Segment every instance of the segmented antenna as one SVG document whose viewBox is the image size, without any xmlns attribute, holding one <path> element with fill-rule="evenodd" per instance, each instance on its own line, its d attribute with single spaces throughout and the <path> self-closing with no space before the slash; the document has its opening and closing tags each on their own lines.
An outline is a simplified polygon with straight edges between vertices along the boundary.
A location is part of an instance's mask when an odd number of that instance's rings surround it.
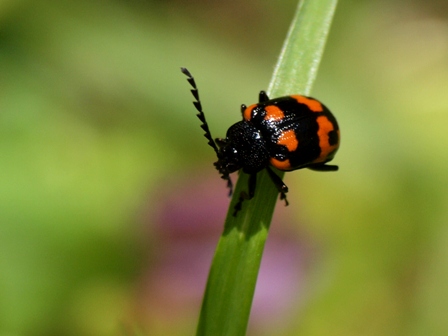
<svg viewBox="0 0 448 336">
<path fill-rule="evenodd" d="M 218 149 L 212 137 L 209 129 L 208 124 L 206 121 L 204 112 L 202 110 L 202 106 L 200 101 L 199 96 L 198 90 L 194 79 L 190 72 L 185 68 L 181 67 L 181 71 L 188 77 L 187 79 L 190 84 L 190 85 L 194 88 L 190 90 L 192 94 L 196 100 L 193 103 L 198 112 L 197 116 L 201 122 L 202 122 L 201 127 L 205 132 L 204 136 L 208 139 L 208 143 L 215 151 L 218 156 Z"/>
<path fill-rule="evenodd" d="M 218 161 L 214 164 L 222 176 L 220 178 L 227 180 L 227 186 L 229 189 L 229 196 L 231 196 L 233 192 L 233 185 L 228 172 L 224 171 L 219 163 L 220 163 L 220 156 L 219 151 L 216 144 L 211 135 L 202 107 L 199 97 L 198 90 L 194 78 L 188 70 L 187 68 L 181 67 L 182 73 L 186 75 L 189 82 L 193 89 L 190 90 L 196 101 L 193 101 L 194 106 L 198 112 L 197 116 L 202 123 L 201 127 L 205 132 L 204 136 L 208 141 L 209 146 L 213 148 L 217 155 Z"/>
</svg>

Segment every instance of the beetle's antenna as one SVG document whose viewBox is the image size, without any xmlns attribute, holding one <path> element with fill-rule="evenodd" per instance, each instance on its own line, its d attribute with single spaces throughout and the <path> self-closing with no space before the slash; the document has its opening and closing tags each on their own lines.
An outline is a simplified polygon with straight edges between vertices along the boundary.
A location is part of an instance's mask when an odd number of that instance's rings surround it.
<svg viewBox="0 0 448 336">
<path fill-rule="evenodd" d="M 191 74 L 187 68 L 181 67 L 181 72 L 187 76 L 187 79 L 193 89 L 190 90 L 196 101 L 193 101 L 194 106 L 198 112 L 197 116 L 202 123 L 201 128 L 205 131 L 204 135 L 208 141 L 208 144 L 214 149 L 216 153 L 218 158 L 219 163 L 220 157 L 219 151 L 216 144 L 211 135 L 202 107 L 199 97 L 198 90 L 194 78 Z M 215 164 L 215 166 L 222 175 L 221 177 L 227 181 L 227 186 L 229 189 L 229 197 L 233 191 L 233 187 L 232 182 L 228 173 L 228 172 L 224 171 L 219 167 Z"/>
<path fill-rule="evenodd" d="M 205 116 L 204 111 L 203 113 L 201 102 L 200 102 L 198 90 L 194 79 L 190 72 L 186 68 L 182 67 L 181 68 L 182 73 L 186 75 L 188 81 L 193 88 L 190 90 L 192 94 L 196 100 L 193 103 L 198 112 L 197 116 L 202 123 L 201 127 L 205 132 L 204 136 L 207 138 L 209 144 L 215 151 L 218 156 L 218 149 L 211 135 Z"/>
</svg>

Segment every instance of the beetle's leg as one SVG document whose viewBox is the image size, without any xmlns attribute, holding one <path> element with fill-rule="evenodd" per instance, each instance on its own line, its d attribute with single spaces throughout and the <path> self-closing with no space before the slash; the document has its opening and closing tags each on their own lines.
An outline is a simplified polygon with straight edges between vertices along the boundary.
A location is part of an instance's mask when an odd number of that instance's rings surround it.
<svg viewBox="0 0 448 336">
<path fill-rule="evenodd" d="M 259 96 L 259 103 L 261 103 L 269 100 L 269 98 L 266 93 L 265 91 L 260 91 Z"/>
<path fill-rule="evenodd" d="M 318 164 L 314 164 L 306 167 L 308 168 L 315 171 L 323 171 L 321 172 L 330 171 L 336 171 L 338 170 L 338 166 L 334 165 Z"/>
<path fill-rule="evenodd" d="M 289 204 L 288 200 L 287 202 L 286 193 L 288 192 L 288 188 L 284 183 L 279 176 L 274 173 L 270 167 L 266 167 L 268 173 L 271 179 L 275 185 L 278 190 L 280 194 L 280 200 L 284 200 L 285 202 L 285 206 L 288 206 Z"/>
<path fill-rule="evenodd" d="M 244 111 L 246 110 L 247 106 L 244 104 L 242 104 L 241 107 L 241 113 L 243 116 L 244 118 Z"/>
<path fill-rule="evenodd" d="M 233 216 L 236 216 L 239 211 L 241 210 L 243 201 L 252 199 L 254 197 L 256 185 L 256 181 L 257 173 L 251 173 L 249 177 L 248 188 L 249 186 L 248 195 L 245 191 L 241 191 L 239 199 L 234 208 L 234 211 Z"/>
</svg>

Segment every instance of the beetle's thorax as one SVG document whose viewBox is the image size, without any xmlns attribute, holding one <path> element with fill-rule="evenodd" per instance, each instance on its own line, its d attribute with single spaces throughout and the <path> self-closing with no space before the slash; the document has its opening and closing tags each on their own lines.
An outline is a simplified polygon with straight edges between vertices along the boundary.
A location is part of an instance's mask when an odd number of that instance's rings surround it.
<svg viewBox="0 0 448 336">
<path fill-rule="evenodd" d="M 232 125 L 228 130 L 225 139 L 218 139 L 217 142 L 219 146 L 218 160 L 215 164 L 216 168 L 223 174 L 229 174 L 242 168 L 245 173 L 255 173 L 266 167 L 269 161 L 269 154 L 265 140 L 258 129 L 250 122 L 243 120 Z"/>
</svg>

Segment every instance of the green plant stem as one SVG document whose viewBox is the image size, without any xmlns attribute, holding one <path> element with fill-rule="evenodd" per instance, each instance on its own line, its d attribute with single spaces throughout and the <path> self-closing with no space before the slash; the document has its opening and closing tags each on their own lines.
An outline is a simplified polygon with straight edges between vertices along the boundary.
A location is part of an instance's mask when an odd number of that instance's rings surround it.
<svg viewBox="0 0 448 336">
<path fill-rule="evenodd" d="M 253 200 L 243 202 L 243 207 L 236 217 L 233 216 L 233 208 L 242 190 L 247 190 L 248 177 L 245 173 L 240 174 L 226 219 L 224 230 L 219 242 L 210 271 L 202 306 L 197 332 L 197 336 L 208 335 L 212 336 L 221 335 L 245 335 L 248 323 L 252 301 L 262 255 L 278 194 L 278 192 L 265 171 L 258 173 L 256 193 Z M 300 2 L 283 47 L 268 89 L 268 94 L 273 97 L 291 94 L 304 94 L 308 96 L 315 78 L 336 6 L 338 0 L 305 0 Z M 284 176 L 277 171 L 280 177 Z"/>
</svg>

